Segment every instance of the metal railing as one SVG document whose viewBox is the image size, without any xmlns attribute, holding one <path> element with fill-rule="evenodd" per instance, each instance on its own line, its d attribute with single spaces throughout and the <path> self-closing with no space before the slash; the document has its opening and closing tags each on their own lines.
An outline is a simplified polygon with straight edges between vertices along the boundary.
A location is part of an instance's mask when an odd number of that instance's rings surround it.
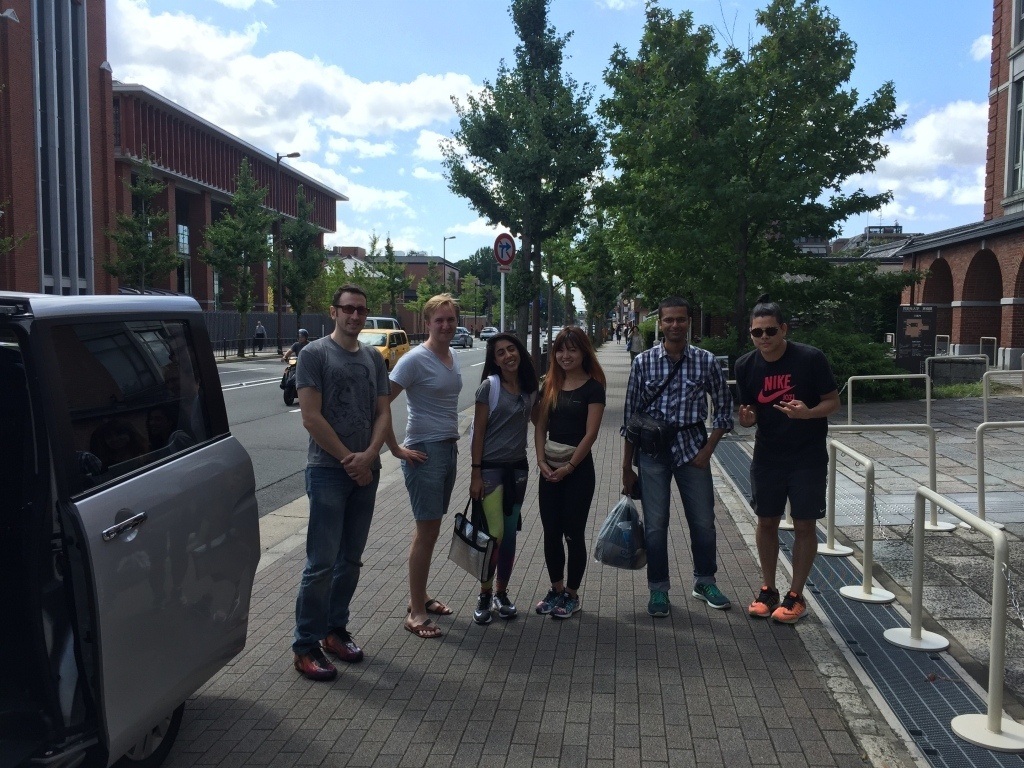
<svg viewBox="0 0 1024 768">
<path fill-rule="evenodd" d="M 909 650 L 937 651 L 947 649 L 950 642 L 942 635 L 922 629 L 924 566 L 924 508 L 926 499 L 990 538 L 993 543 L 992 621 L 990 634 L 987 715 L 969 714 L 954 717 L 950 725 L 955 735 L 977 746 L 1003 752 L 1024 752 L 1024 726 L 1003 715 L 1003 686 L 1005 671 L 1005 642 L 1006 636 L 1008 544 L 1005 533 L 932 490 L 919 485 L 915 495 L 913 576 L 911 590 L 911 626 L 887 629 L 883 636 L 890 643 Z"/>
<path fill-rule="evenodd" d="M 872 432 L 895 432 L 899 431 L 924 432 L 928 437 L 928 460 L 929 478 L 928 487 L 934 491 L 937 485 L 936 438 L 936 430 L 929 424 L 890 424 L 888 425 L 829 425 L 829 431 L 843 433 Z M 954 530 L 956 526 L 951 523 L 939 522 L 937 518 L 937 506 L 932 503 L 930 518 L 925 525 L 926 530 L 937 532 L 946 532 Z"/>
<path fill-rule="evenodd" d="M 986 421 L 979 425 L 976 430 L 977 488 L 977 504 L 978 508 L 977 517 L 985 521 L 986 511 L 986 501 L 985 460 L 984 437 L 986 432 L 998 429 L 1009 429 L 1024 428 L 1024 421 L 1002 422 L 990 422 Z M 1000 522 L 989 522 L 992 526 L 1000 529 L 1004 527 Z M 961 527 L 971 527 L 965 523 L 961 523 Z"/>
<path fill-rule="evenodd" d="M 840 451 L 865 467 L 864 541 L 863 546 L 863 580 L 860 586 L 843 586 L 839 591 L 842 596 L 856 601 L 870 603 L 888 603 L 895 600 L 895 593 L 879 588 L 873 588 L 873 537 L 875 496 L 874 461 L 837 440 L 829 439 L 828 444 L 829 458 L 828 481 L 828 514 L 830 531 L 834 530 L 835 506 L 835 485 L 837 470 L 837 455 Z M 827 543 L 832 544 L 832 532 Z M 823 552 L 819 544 L 819 553 Z"/>
<path fill-rule="evenodd" d="M 991 379 L 1000 376 L 1016 375 L 1016 372 L 1007 370 L 989 370 L 984 373 L 982 377 L 983 391 L 982 390 L 983 408 L 983 422 L 988 422 L 988 406 L 991 393 L 990 386 Z M 1021 385 L 1022 393 L 1024 395 L 1024 355 L 1022 355 Z"/>
<path fill-rule="evenodd" d="M 848 404 L 847 413 L 848 419 L 846 424 L 853 424 L 853 381 L 891 380 L 898 379 L 924 379 L 926 392 L 926 424 L 930 426 L 931 418 L 931 378 L 926 374 L 891 374 L 887 375 L 858 375 L 849 377 L 846 384 Z"/>
</svg>

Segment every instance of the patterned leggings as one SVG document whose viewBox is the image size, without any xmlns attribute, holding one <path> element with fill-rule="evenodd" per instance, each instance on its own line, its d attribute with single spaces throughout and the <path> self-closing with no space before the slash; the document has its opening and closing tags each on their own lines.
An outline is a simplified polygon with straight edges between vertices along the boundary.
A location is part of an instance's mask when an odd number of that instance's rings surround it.
<svg viewBox="0 0 1024 768">
<path fill-rule="evenodd" d="M 512 572 L 515 557 L 517 532 L 520 526 L 521 507 L 525 496 L 528 474 L 528 469 L 520 465 L 489 465 L 485 464 L 481 471 L 484 488 L 482 506 L 488 533 L 498 541 L 495 549 L 496 567 L 496 580 L 503 585 L 507 585 Z M 491 589 L 492 580 L 481 585 L 484 591 Z"/>
</svg>

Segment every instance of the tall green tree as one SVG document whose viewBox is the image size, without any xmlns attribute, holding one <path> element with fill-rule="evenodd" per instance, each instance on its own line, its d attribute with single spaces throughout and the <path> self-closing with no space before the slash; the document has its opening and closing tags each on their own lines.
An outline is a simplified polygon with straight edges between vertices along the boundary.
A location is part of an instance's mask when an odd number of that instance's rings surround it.
<svg viewBox="0 0 1024 768">
<path fill-rule="evenodd" d="M 374 232 L 370 240 L 370 249 L 367 255 L 366 261 L 379 276 L 389 305 L 389 313 L 393 316 L 397 316 L 399 301 L 404 299 L 405 293 L 412 283 L 412 278 L 406 275 L 405 265 L 397 261 L 395 250 L 389 235 L 386 239 L 382 256 L 378 246 L 379 238 Z"/>
<path fill-rule="evenodd" d="M 311 286 L 324 269 L 325 255 L 319 244 L 319 229 L 311 220 L 314 205 L 306 198 L 303 186 L 299 184 L 296 197 L 297 217 L 282 225 L 282 237 L 286 249 L 273 248 L 274 260 L 282 259 L 282 279 L 285 298 L 296 315 L 297 328 L 302 326 L 302 315 L 310 306 Z"/>
<path fill-rule="evenodd" d="M 475 275 L 461 276 L 461 290 L 459 294 L 459 302 L 463 313 L 475 316 L 482 315 L 485 308 L 486 298 L 486 288 Z"/>
<path fill-rule="evenodd" d="M 137 169 L 124 183 L 131 194 L 132 204 L 131 213 L 116 213 L 116 227 L 106 232 L 116 247 L 114 253 L 108 253 L 103 268 L 125 286 L 141 290 L 154 287 L 155 281 L 164 279 L 179 266 L 181 259 L 176 250 L 176 242 L 168 230 L 169 213 L 156 207 L 155 200 L 165 192 L 166 185 L 154 177 L 151 162 L 143 147 L 143 157 Z"/>
<path fill-rule="evenodd" d="M 596 210 L 588 219 L 579 237 L 573 241 L 569 270 L 584 299 L 588 325 L 599 338 L 604 333 L 606 315 L 614 307 L 621 288 L 621 278 L 616 271 L 613 255 L 613 236 L 602 211 Z"/>
<path fill-rule="evenodd" d="M 532 349 L 535 357 L 539 354 L 539 305 L 542 243 L 580 216 L 590 183 L 603 162 L 602 143 L 596 126 L 588 113 L 593 89 L 580 85 L 562 70 L 564 48 L 570 35 L 559 36 L 548 22 L 549 0 L 512 0 L 510 14 L 520 43 L 515 50 L 515 65 L 510 68 L 502 60 L 494 85 L 485 82 L 482 95 L 467 97 L 465 104 L 454 101 L 460 126 L 441 147 L 450 190 L 467 200 L 491 224 L 505 226 L 522 240 L 522 250 L 513 271 L 518 302 L 518 332 L 523 335 L 528 323 L 527 302 L 533 301 L 533 326 Z"/>
<path fill-rule="evenodd" d="M 857 47 L 819 0 L 774 0 L 755 17 L 765 34 L 745 51 L 728 41 L 721 48 L 711 27 L 694 27 L 690 11 L 674 15 L 653 1 L 648 4 L 645 30 L 636 57 L 617 46 L 604 77 L 612 93 L 600 103 L 617 174 L 605 200 L 638 262 L 634 269 L 636 284 L 652 301 L 672 291 L 697 296 L 704 308 L 731 314 L 739 345 L 749 309 L 748 291 L 779 274 L 800 271 L 802 260 L 793 243 L 800 236 L 835 236 L 837 224 L 856 214 L 873 211 L 891 198 L 890 192 L 868 196 L 861 187 L 847 192 L 847 180 L 871 172 L 888 151 L 880 138 L 903 125 L 906 118 L 897 114 L 894 85 L 887 81 L 866 99 L 849 85 Z"/>
<path fill-rule="evenodd" d="M 247 316 L 255 304 L 254 269 L 271 260 L 272 250 L 267 238 L 274 216 L 264 206 L 267 190 L 258 186 L 253 176 L 247 159 L 243 159 L 236 180 L 236 190 L 232 197 L 231 207 L 215 222 L 206 228 L 206 244 L 203 250 L 203 259 L 220 274 L 222 280 L 233 289 L 234 308 L 239 313 L 238 356 L 245 356 Z"/>
</svg>

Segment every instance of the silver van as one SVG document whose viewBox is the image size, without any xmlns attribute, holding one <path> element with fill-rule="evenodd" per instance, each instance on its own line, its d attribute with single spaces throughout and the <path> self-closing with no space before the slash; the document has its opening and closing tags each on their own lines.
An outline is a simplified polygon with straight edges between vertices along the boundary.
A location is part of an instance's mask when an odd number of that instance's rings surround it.
<svg viewBox="0 0 1024 768">
<path fill-rule="evenodd" d="M 398 320 L 392 317 L 376 316 L 367 316 L 365 322 L 364 329 L 403 329 Z"/>
<path fill-rule="evenodd" d="M 0 617 L 0 765 L 158 765 L 168 753 L 178 732 L 185 701 L 245 646 L 252 584 L 260 552 L 254 474 L 249 456 L 230 432 L 213 353 L 198 303 L 187 297 L 137 296 L 64 297 L 0 292 Z"/>
</svg>

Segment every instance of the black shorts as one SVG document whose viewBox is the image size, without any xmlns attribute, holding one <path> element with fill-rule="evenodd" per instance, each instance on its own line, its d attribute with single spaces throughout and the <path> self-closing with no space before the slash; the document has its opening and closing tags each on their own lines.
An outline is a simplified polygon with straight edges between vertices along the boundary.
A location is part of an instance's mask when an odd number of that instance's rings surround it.
<svg viewBox="0 0 1024 768">
<path fill-rule="evenodd" d="M 758 517 L 772 518 L 784 516 L 787 499 L 790 504 L 790 515 L 795 520 L 816 520 L 826 517 L 827 464 L 814 462 L 791 465 L 768 465 L 751 463 L 750 474 L 753 496 L 753 508 Z"/>
</svg>

